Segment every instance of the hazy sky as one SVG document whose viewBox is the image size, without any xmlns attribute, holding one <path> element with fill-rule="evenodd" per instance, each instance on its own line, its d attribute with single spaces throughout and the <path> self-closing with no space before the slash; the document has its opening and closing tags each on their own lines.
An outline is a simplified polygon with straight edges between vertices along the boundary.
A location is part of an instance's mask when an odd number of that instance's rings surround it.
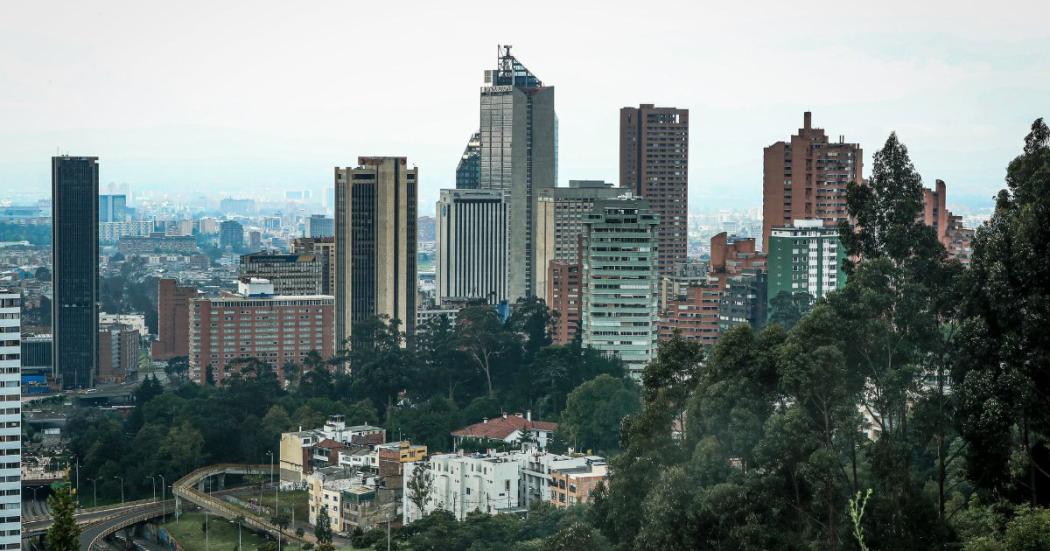
<svg viewBox="0 0 1050 551">
<path fill-rule="evenodd" d="M 556 91 L 561 179 L 617 179 L 617 108 L 646 102 L 691 109 L 691 210 L 761 205 L 761 148 L 796 131 L 806 109 L 814 111 L 814 124 L 864 146 L 867 162 L 892 129 L 898 132 L 928 184 L 938 177 L 949 183 L 949 205 L 988 203 L 1001 184 L 1006 163 L 1018 153 L 1031 120 L 1050 113 L 1050 3 L 1045 0 L 822 2 L 639 2 L 595 1 L 468 2 L 362 1 L 145 2 L 139 1 L 56 2 L 8 2 L 0 19 L 0 199 L 49 194 L 49 157 L 57 152 L 101 157 L 101 182 L 129 183 L 132 189 L 253 196 L 286 189 L 319 189 L 332 185 L 332 166 L 353 164 L 359 155 L 404 155 L 420 168 L 422 212 L 430 209 L 440 187 L 453 187 L 455 166 L 467 139 L 478 125 L 478 93 L 484 70 L 494 65 L 497 43 L 512 44 L 519 59 Z"/>
</svg>

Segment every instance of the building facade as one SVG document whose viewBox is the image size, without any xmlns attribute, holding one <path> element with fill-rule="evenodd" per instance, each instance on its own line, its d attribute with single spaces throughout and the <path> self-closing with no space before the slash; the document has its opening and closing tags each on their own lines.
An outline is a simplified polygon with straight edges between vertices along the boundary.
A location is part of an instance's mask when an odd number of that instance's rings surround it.
<svg viewBox="0 0 1050 551">
<path fill-rule="evenodd" d="M 972 253 L 972 240 L 974 236 L 974 230 L 963 226 L 962 217 L 953 214 L 946 206 L 946 185 L 944 181 L 937 179 L 935 185 L 935 189 L 923 188 L 923 222 L 934 229 L 938 239 L 946 249 L 949 255 L 958 260 L 965 265 L 969 264 Z"/>
<path fill-rule="evenodd" d="M 772 228 L 792 225 L 796 220 L 817 219 L 830 227 L 848 219 L 846 200 L 848 183 L 863 184 L 863 151 L 858 144 L 846 142 L 842 135 L 837 142 L 831 142 L 823 129 L 813 127 L 811 113 L 807 111 L 804 115 L 803 127 L 787 142 L 781 141 L 765 148 L 763 160 L 763 249 L 767 251 Z"/>
<path fill-rule="evenodd" d="M 101 324 L 98 336 L 98 347 L 99 355 L 97 380 L 101 383 L 122 383 L 128 380 L 131 373 L 137 370 L 141 340 L 140 332 L 127 325 L 116 323 Z"/>
<path fill-rule="evenodd" d="M 220 225 L 220 238 L 219 240 L 220 248 L 237 250 L 244 246 L 244 228 L 240 223 L 234 220 L 225 220 Z"/>
<path fill-rule="evenodd" d="M 0 288 L 0 549 L 21 549 L 21 408 L 20 372 L 21 368 L 21 327 L 20 323 L 21 305 L 20 293 Z"/>
<path fill-rule="evenodd" d="M 99 196 L 99 204 L 98 219 L 100 223 L 124 222 L 127 217 L 126 200 L 126 196 L 121 194 L 119 195 L 110 195 L 104 194 Z"/>
<path fill-rule="evenodd" d="M 291 245 L 291 253 L 313 255 L 321 261 L 321 294 L 334 296 L 336 276 L 335 237 L 320 237 L 318 238 L 299 238 L 294 240 Z"/>
<path fill-rule="evenodd" d="M 336 334 L 340 343 L 351 336 L 353 324 L 381 314 L 399 322 L 406 335 L 413 336 L 415 331 L 417 290 L 417 201 L 418 169 L 408 167 L 406 157 L 359 157 L 357 168 L 335 168 L 336 207 Z"/>
<path fill-rule="evenodd" d="M 176 279 L 163 278 L 158 280 L 158 339 L 151 344 L 151 359 L 156 360 L 166 360 L 176 357 L 188 356 L 189 333 L 188 329 L 189 317 L 189 302 L 198 296 L 198 290 L 193 286 L 181 286 Z"/>
<path fill-rule="evenodd" d="M 98 293 L 98 157 L 76 157 L 62 156 L 52 158 L 52 264 L 53 287 L 52 315 L 55 370 L 61 378 L 63 389 L 91 388 L 94 384 L 94 376 L 97 371 Z"/>
<path fill-rule="evenodd" d="M 450 299 L 480 299 L 493 305 L 507 298 L 507 267 L 509 260 L 507 252 L 507 204 L 505 192 L 500 190 L 457 189 L 441 190 L 436 213 L 436 238 L 437 246 L 436 293 L 438 305 Z"/>
<path fill-rule="evenodd" d="M 266 279 L 273 285 L 275 295 L 323 295 L 323 271 L 322 260 L 314 254 L 282 254 L 271 252 L 260 252 L 239 256 L 239 277 Z"/>
<path fill-rule="evenodd" d="M 555 187 L 557 180 L 557 128 L 554 101 L 554 87 L 545 85 L 513 56 L 508 45 L 500 55 L 495 70 L 486 70 L 480 98 L 480 165 L 479 188 L 507 191 L 509 195 L 508 230 L 508 269 L 508 298 L 512 303 L 519 298 L 537 296 L 533 257 L 535 233 L 534 218 L 536 199 L 543 190 Z"/>
<path fill-rule="evenodd" d="M 658 267 L 661 275 L 672 274 L 675 265 L 686 262 L 688 241 L 688 164 L 689 110 L 670 107 L 656 107 L 652 104 L 643 104 L 638 107 L 623 107 L 620 112 L 620 128 L 619 163 L 620 185 L 648 201 L 653 212 L 659 215 L 661 221 L 658 239 L 659 252 Z"/>
<path fill-rule="evenodd" d="M 593 210 L 596 201 L 613 199 L 623 195 L 630 195 L 630 192 L 603 181 L 583 180 L 571 180 L 568 188 L 552 188 L 544 190 L 539 194 L 536 206 L 535 236 L 533 257 L 538 296 L 543 297 L 547 287 L 547 273 L 550 262 L 579 263 L 580 245 L 583 234 L 584 217 Z"/>
<path fill-rule="evenodd" d="M 456 169 L 456 189 L 478 189 L 480 181 L 480 133 L 476 132 L 471 136 L 459 162 Z"/>
<path fill-rule="evenodd" d="M 657 254 L 659 216 L 651 212 L 645 199 L 624 199 L 599 201 L 584 222 L 583 276 L 582 345 L 620 357 L 633 377 L 640 378 L 643 369 L 653 357 L 656 350 L 658 287 Z"/>
<path fill-rule="evenodd" d="M 202 384 L 206 382 L 209 367 L 216 383 L 221 384 L 224 378 L 234 373 L 227 371 L 230 365 L 249 358 L 255 358 L 266 362 L 279 372 L 287 362 L 301 364 L 309 352 L 318 352 L 323 359 L 333 357 L 335 350 L 333 328 L 334 322 L 334 297 L 321 295 L 301 296 L 274 296 L 272 285 L 264 280 L 242 279 L 239 283 L 239 293 L 215 298 L 196 298 L 190 301 L 189 336 L 189 360 L 191 372 L 197 374 Z"/>
<path fill-rule="evenodd" d="M 334 237 L 334 219 L 323 215 L 312 215 L 305 220 L 304 237 L 311 238 L 329 238 Z"/>
<path fill-rule="evenodd" d="M 548 265 L 546 281 L 547 286 L 546 303 L 549 309 L 556 314 L 552 336 L 552 342 L 559 344 L 566 344 L 572 341 L 579 332 L 582 310 L 582 279 L 583 267 L 581 262 L 567 262 L 551 261 Z"/>
<path fill-rule="evenodd" d="M 820 299 L 830 292 L 845 286 L 847 276 L 841 266 L 847 255 L 840 241 L 837 228 L 827 227 L 819 220 L 798 220 L 791 226 L 773 228 L 769 243 L 767 263 L 768 269 L 768 286 L 767 299 L 770 301 L 783 291 L 791 294 L 808 293 L 811 302 Z"/>
</svg>

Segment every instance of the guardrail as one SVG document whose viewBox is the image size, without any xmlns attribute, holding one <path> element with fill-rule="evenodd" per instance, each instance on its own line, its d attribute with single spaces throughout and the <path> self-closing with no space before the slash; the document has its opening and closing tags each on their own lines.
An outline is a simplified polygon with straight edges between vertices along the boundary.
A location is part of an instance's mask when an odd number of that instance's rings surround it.
<svg viewBox="0 0 1050 551">
<path fill-rule="evenodd" d="M 107 549 L 107 546 L 100 546 L 103 540 L 110 535 L 128 527 L 144 522 L 163 514 L 163 507 L 158 510 L 155 506 L 151 511 L 145 512 L 132 516 L 124 518 L 112 526 L 108 527 L 102 531 L 91 540 L 88 547 L 89 550 L 96 549 Z"/>
</svg>

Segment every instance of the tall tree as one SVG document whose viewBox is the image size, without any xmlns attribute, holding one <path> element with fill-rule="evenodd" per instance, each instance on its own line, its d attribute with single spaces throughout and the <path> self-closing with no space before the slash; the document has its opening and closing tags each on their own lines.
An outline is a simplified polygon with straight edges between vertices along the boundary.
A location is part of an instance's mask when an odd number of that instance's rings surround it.
<svg viewBox="0 0 1050 551">
<path fill-rule="evenodd" d="M 58 488 L 54 492 L 48 499 L 48 504 L 52 518 L 52 524 L 46 535 L 46 542 L 49 550 L 62 551 L 74 551 L 79 549 L 79 539 L 81 530 L 75 519 L 75 512 L 77 505 L 70 484 L 65 484 Z"/>
</svg>

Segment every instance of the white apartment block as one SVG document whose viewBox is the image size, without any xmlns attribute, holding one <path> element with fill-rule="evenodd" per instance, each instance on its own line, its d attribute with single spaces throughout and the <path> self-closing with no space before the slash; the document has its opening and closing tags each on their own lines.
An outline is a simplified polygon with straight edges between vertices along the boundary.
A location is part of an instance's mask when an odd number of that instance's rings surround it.
<svg viewBox="0 0 1050 551">
<path fill-rule="evenodd" d="M 20 461 L 21 457 L 20 376 L 21 365 L 20 318 L 20 293 L 0 289 L 0 549 L 21 549 L 21 478 Z"/>
</svg>

